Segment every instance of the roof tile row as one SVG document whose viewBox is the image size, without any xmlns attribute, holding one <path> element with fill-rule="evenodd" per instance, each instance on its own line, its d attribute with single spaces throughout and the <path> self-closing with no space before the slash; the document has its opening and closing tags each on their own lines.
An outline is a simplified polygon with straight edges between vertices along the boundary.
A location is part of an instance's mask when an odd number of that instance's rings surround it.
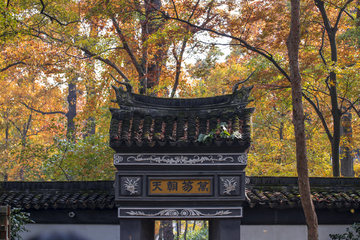
<svg viewBox="0 0 360 240">
<path fill-rule="evenodd" d="M 99 189 L 98 186 L 91 188 L 91 182 L 85 182 L 90 186 L 85 189 L 78 189 L 72 186 L 86 186 L 81 182 L 76 182 L 68 183 L 65 188 L 63 185 L 49 189 L 31 188 L 39 183 L 26 183 L 29 189 L 19 188 L 21 186 L 16 183 L 8 183 L 6 188 L 0 188 L 0 205 L 10 205 L 14 207 L 21 207 L 27 209 L 33 208 L 37 209 L 58 208 L 70 208 L 74 209 L 79 208 L 85 209 L 89 208 L 93 209 L 98 208 L 102 209 L 107 208 L 111 209 L 115 207 L 115 200 L 113 182 L 109 181 L 101 183 L 103 188 Z M 290 208 L 301 208 L 301 198 L 297 186 L 292 183 L 290 185 L 288 179 L 295 181 L 297 180 L 292 178 L 284 179 L 288 182 L 274 184 L 280 178 L 271 178 L 272 184 L 248 184 L 246 190 L 246 204 L 251 207 Z M 358 209 L 360 204 L 360 179 L 350 179 L 352 185 L 340 185 L 334 186 L 328 185 L 314 186 L 311 192 L 314 206 L 319 209 L 327 208 L 328 209 Z M 263 180 L 262 178 L 250 177 L 251 181 L 256 182 L 258 179 Z M 317 181 L 323 181 L 324 179 L 317 179 Z M 325 179 L 327 181 L 332 181 L 332 179 Z"/>
<path fill-rule="evenodd" d="M 72 209 L 81 208 L 89 208 L 93 209 L 98 208 L 102 209 L 105 208 L 113 208 L 115 205 L 115 197 L 113 193 L 102 193 L 98 192 L 86 193 L 65 193 L 67 192 L 53 194 L 47 193 L 36 193 L 14 192 L 9 191 L 4 193 L 0 194 L 0 205 L 10 205 L 16 207 L 28 209 L 33 208 L 37 209 L 44 208 L 44 209 L 51 208 L 57 209 L 58 208 L 74 208 Z"/>
</svg>

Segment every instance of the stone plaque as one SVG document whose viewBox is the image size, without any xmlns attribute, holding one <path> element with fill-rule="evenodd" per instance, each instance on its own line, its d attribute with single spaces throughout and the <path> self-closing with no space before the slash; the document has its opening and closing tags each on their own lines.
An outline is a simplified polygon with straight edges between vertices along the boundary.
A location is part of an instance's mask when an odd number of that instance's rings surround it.
<svg viewBox="0 0 360 240">
<path fill-rule="evenodd" d="M 192 195 L 212 195 L 212 178 L 181 178 L 149 178 L 148 185 L 149 195 L 187 195 L 185 196 Z"/>
</svg>

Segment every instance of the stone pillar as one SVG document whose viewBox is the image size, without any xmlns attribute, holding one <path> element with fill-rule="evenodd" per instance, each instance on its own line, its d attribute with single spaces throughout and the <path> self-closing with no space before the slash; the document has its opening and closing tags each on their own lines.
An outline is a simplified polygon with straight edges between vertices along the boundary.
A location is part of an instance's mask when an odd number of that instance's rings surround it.
<svg viewBox="0 0 360 240">
<path fill-rule="evenodd" d="M 135 219 L 120 219 L 120 240 L 153 240 L 154 238 L 154 220 L 150 219 L 139 219 L 133 218 Z"/>
<path fill-rule="evenodd" d="M 236 240 L 240 240 L 240 226 L 241 222 L 240 218 L 222 218 L 224 219 L 218 218 L 220 219 L 213 219 L 209 220 L 209 240 L 223 240 L 227 239 Z"/>
</svg>

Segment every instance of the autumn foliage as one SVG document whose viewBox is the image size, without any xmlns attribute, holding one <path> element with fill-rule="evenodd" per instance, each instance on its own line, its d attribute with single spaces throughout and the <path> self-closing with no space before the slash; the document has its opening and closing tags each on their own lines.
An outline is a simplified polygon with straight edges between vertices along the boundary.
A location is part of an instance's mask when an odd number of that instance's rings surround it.
<svg viewBox="0 0 360 240">
<path fill-rule="evenodd" d="M 265 1 L 259 0 L 237 1 L 197 1 L 185 0 L 163 1 L 112 0 L 104 1 L 91 0 L 81 1 L 12 0 L 0 3 L 0 83 L 0 138 L 1 158 L 0 179 L 9 180 L 92 180 L 113 178 L 112 150 L 108 148 L 109 107 L 116 107 L 111 101 L 114 97 L 110 87 L 118 81 L 129 82 L 136 92 L 161 97 L 205 97 L 230 93 L 234 84 L 245 79 L 254 71 L 254 75 L 244 84 L 254 86 L 251 105 L 256 108 L 252 121 L 252 146 L 249 152 L 249 163 L 246 169 L 248 175 L 296 176 L 295 138 L 293 134 L 291 93 L 290 82 L 278 68 L 288 70 L 286 40 L 289 33 L 290 7 L 288 1 Z M 356 1 L 331 0 L 324 3 L 329 22 L 334 26 L 338 21 L 336 34 L 337 50 L 337 61 L 333 60 L 324 20 L 316 3 L 321 1 L 306 0 L 301 2 L 301 38 L 299 54 L 303 88 L 309 176 L 333 176 L 331 143 L 334 132 L 334 110 L 351 118 L 346 123 L 349 131 L 343 131 L 340 139 L 341 158 L 349 153 L 354 163 L 355 177 L 360 174 L 360 165 L 357 159 L 359 140 L 359 103 L 360 89 L 357 83 L 359 76 L 359 11 Z M 336 73 L 336 81 L 329 80 L 330 73 Z M 335 98 L 329 89 L 337 88 Z M 339 104 L 336 110 L 332 104 L 335 100 Z M 241 43 L 235 39 L 243 39 L 246 43 Z M 252 46 L 255 51 L 251 51 L 246 45 Z"/>
</svg>

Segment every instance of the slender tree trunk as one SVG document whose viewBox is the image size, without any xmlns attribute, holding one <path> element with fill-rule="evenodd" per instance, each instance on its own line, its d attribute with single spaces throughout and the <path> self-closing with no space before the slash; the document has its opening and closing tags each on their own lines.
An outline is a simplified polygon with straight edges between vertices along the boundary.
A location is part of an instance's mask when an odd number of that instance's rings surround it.
<svg viewBox="0 0 360 240">
<path fill-rule="evenodd" d="M 20 180 L 23 181 L 25 180 L 25 173 L 26 171 L 25 170 L 27 166 L 26 162 L 25 162 L 27 159 L 25 155 L 26 152 L 27 140 L 28 135 L 27 134 L 31 126 L 32 117 L 32 113 L 31 113 L 26 123 L 24 123 L 23 128 L 21 132 L 21 150 L 20 157 L 22 166 L 20 167 L 19 176 Z"/>
<path fill-rule="evenodd" d="M 333 121 L 333 136 L 331 140 L 332 153 L 333 175 L 335 177 L 340 177 L 340 156 L 339 152 L 341 135 L 340 131 L 341 125 L 341 110 L 339 107 L 337 92 L 337 75 L 335 71 L 330 72 L 328 85 L 330 92 L 331 105 Z M 320 12 L 323 20 L 323 24 L 327 33 L 330 45 L 331 53 L 331 65 L 334 66 L 337 62 L 338 58 L 337 49 L 336 38 L 336 34 L 338 29 L 338 25 L 341 18 L 341 16 L 345 9 L 353 0 L 346 1 L 345 5 L 340 9 L 334 26 L 332 26 L 329 19 L 325 9 L 325 5 L 324 1 L 320 0 L 314 0 L 316 6 Z"/>
<path fill-rule="evenodd" d="M 186 220 L 185 223 L 184 237 L 184 238 L 182 239 L 187 240 L 187 236 L 188 224 L 188 220 Z"/>
<path fill-rule="evenodd" d="M 307 223 L 308 231 L 308 240 L 318 240 L 318 222 L 317 217 L 310 193 L 310 186 L 308 174 L 305 127 L 304 120 L 305 116 L 303 111 L 302 94 L 301 78 L 299 66 L 299 54 L 300 32 L 300 0 L 291 0 L 291 24 L 290 33 L 287 42 L 290 70 L 292 92 L 293 114 L 293 123 L 295 132 L 296 148 L 297 169 L 298 175 L 298 181 L 301 198 L 301 201 Z"/>
<path fill-rule="evenodd" d="M 174 236 L 172 226 L 172 220 L 164 220 L 162 221 L 161 222 L 161 223 L 163 227 L 163 240 L 174 240 Z"/>
<path fill-rule="evenodd" d="M 6 181 L 8 180 L 7 165 L 9 154 L 9 124 L 10 123 L 6 122 L 5 135 L 5 154 L 4 163 L 6 163 L 2 166 L 5 166 L 3 170 L 3 177 L 4 181 Z"/>
<path fill-rule="evenodd" d="M 181 220 L 177 220 L 177 232 L 176 236 L 177 238 L 175 239 L 179 240 L 181 232 Z"/>
<path fill-rule="evenodd" d="M 163 62 L 164 56 L 166 52 L 164 48 L 164 43 L 161 42 L 156 45 L 157 49 L 153 57 L 149 56 L 149 50 L 146 46 L 146 42 L 150 36 L 161 28 L 162 24 L 156 17 L 160 8 L 161 8 L 162 4 L 161 0 L 145 0 L 144 7 L 145 5 L 145 19 L 141 21 L 142 37 L 142 41 L 144 46 L 142 55 L 142 68 L 145 72 L 145 76 L 139 76 L 140 84 L 140 94 L 146 94 L 146 90 L 155 86 L 159 83 Z"/>
<path fill-rule="evenodd" d="M 284 123 L 282 122 L 280 122 L 279 133 L 279 139 L 282 140 L 283 140 L 283 135 L 284 127 Z"/>
<path fill-rule="evenodd" d="M 179 83 L 181 70 L 181 66 L 183 58 L 183 57 L 185 50 L 188 39 L 188 37 L 185 37 L 183 40 L 182 46 L 180 52 L 180 54 L 176 56 L 176 53 L 174 53 L 174 55 L 176 62 L 176 72 L 174 85 L 171 93 L 170 98 L 172 98 L 174 97 Z"/>
<path fill-rule="evenodd" d="M 357 12 L 356 19 L 360 19 L 360 0 L 358 0 L 357 3 Z M 360 27 L 360 21 L 358 21 L 357 24 L 358 27 Z"/>
<path fill-rule="evenodd" d="M 352 136 L 352 126 L 351 122 L 352 118 L 350 111 L 347 111 L 346 113 L 342 115 L 341 122 L 342 122 L 341 127 L 341 136 L 346 139 L 345 140 L 340 148 L 341 158 L 341 175 L 347 177 L 354 177 L 355 175 L 354 169 L 353 166 L 353 156 L 352 156 L 350 148 L 348 146 L 352 141 L 351 142 Z"/>
<path fill-rule="evenodd" d="M 336 84 L 337 86 L 336 77 L 336 73 L 331 71 L 330 76 L 330 93 L 332 109 L 333 123 L 333 129 L 332 150 L 332 156 L 333 172 L 333 176 L 335 177 L 339 177 L 340 175 L 340 156 L 339 152 L 340 144 L 341 132 L 340 134 L 341 122 L 341 115 L 340 110 L 338 104 L 337 93 Z M 337 61 L 333 60 L 331 60 L 335 62 Z M 337 56 L 335 59 L 337 60 Z M 336 46 L 335 49 L 336 51 Z M 333 52 L 333 47 L 332 50 Z"/>
<path fill-rule="evenodd" d="M 341 135 L 340 131 L 341 125 L 341 112 L 339 108 L 337 92 L 337 76 L 335 70 L 330 73 L 330 79 L 329 83 L 330 87 L 330 95 L 332 112 L 333 120 L 333 130 L 332 153 L 333 175 L 335 177 L 340 177 L 340 156 L 339 152 L 340 148 L 340 141 Z M 338 59 L 337 54 L 336 34 L 337 28 L 332 28 L 326 27 L 327 32 L 331 50 L 331 59 L 332 63 L 336 63 Z M 327 26 L 331 24 L 325 24 Z"/>
<path fill-rule="evenodd" d="M 67 138 L 72 141 L 75 140 L 75 135 L 76 131 L 74 119 L 75 118 L 77 114 L 76 109 L 77 100 L 76 83 L 77 78 L 74 78 L 68 85 L 68 95 L 67 99 L 68 103 L 68 111 L 65 115 L 67 118 Z"/>
<path fill-rule="evenodd" d="M 96 132 L 96 125 L 95 118 L 93 117 L 89 117 L 86 119 L 85 132 L 83 135 L 84 139 L 85 138 L 89 136 L 94 135 Z"/>
<path fill-rule="evenodd" d="M 90 77 L 90 78 L 86 80 L 86 103 L 88 111 L 90 110 L 91 113 L 95 112 L 91 110 L 93 107 L 95 103 L 94 98 L 95 94 L 94 87 L 94 81 L 92 77 Z M 83 136 L 85 138 L 88 136 L 95 134 L 96 130 L 96 122 L 94 116 L 94 115 L 90 116 L 86 119 L 86 121 Z M 95 69 L 94 63 L 94 59 L 89 59 L 88 61 L 89 67 L 92 71 L 94 75 L 96 74 Z M 92 37 L 97 37 L 96 24 L 92 24 L 91 33 Z"/>
</svg>

